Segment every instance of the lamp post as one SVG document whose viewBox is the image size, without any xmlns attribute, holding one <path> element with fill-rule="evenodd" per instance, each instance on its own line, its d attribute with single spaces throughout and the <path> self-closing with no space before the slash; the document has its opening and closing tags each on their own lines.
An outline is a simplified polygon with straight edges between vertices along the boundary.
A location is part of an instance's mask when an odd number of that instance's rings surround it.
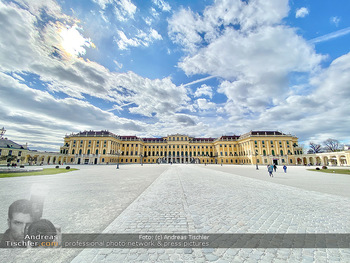
<svg viewBox="0 0 350 263">
<path fill-rule="evenodd" d="M 142 167 L 143 165 L 143 156 L 144 158 L 143 154 L 140 154 L 140 161 Z"/>
<path fill-rule="evenodd" d="M 255 152 L 256 162 L 256 170 L 259 170 L 258 163 L 258 158 L 257 160 L 258 153 L 257 149 Z"/>
<path fill-rule="evenodd" d="M 118 161 L 117 164 L 117 168 L 115 169 L 119 169 L 119 160 L 120 156 L 122 153 L 123 152 L 119 149 L 117 152 L 118 159 L 117 157 Z"/>
</svg>

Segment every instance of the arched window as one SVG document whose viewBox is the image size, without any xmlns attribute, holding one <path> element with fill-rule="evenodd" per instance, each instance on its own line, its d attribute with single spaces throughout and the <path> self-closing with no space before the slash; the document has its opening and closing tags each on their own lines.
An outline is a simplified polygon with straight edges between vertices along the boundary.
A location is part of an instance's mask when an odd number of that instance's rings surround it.
<svg viewBox="0 0 350 263">
<path fill-rule="evenodd" d="M 90 149 L 88 149 L 87 153 L 89 156 L 90 152 Z"/>
<path fill-rule="evenodd" d="M 105 148 L 103 151 L 103 154 L 107 153 L 106 152 Z"/>
<path fill-rule="evenodd" d="M 98 150 L 97 148 L 95 153 L 96 153 L 97 156 L 98 154 Z"/>
<path fill-rule="evenodd" d="M 79 155 L 83 154 L 82 153 L 82 149 L 79 150 Z"/>
<path fill-rule="evenodd" d="M 263 150 L 263 156 L 266 156 L 266 150 Z"/>
<path fill-rule="evenodd" d="M 275 156 L 275 152 L 276 151 L 272 150 L 272 155 Z"/>
<path fill-rule="evenodd" d="M 283 150 L 280 150 L 280 155 L 283 156 Z"/>
<path fill-rule="evenodd" d="M 75 149 L 73 149 L 72 152 L 72 154 L 75 154 Z"/>
</svg>

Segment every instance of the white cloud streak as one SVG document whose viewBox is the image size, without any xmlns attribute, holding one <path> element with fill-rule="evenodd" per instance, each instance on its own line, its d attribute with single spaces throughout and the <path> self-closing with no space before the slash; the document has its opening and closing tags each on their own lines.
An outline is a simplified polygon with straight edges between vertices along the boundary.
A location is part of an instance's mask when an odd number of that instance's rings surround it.
<svg viewBox="0 0 350 263">
<path fill-rule="evenodd" d="M 350 33 L 350 27 L 349 27 L 342 29 L 325 35 L 309 40 L 308 42 L 313 44 L 327 41 L 344 36 Z"/>
</svg>

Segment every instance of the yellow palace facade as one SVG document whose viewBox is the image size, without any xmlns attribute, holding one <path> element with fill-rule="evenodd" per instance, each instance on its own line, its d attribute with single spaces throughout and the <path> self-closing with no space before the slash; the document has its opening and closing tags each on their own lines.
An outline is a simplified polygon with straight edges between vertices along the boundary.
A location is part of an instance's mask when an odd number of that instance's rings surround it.
<svg viewBox="0 0 350 263">
<path fill-rule="evenodd" d="M 155 163 L 183 163 L 232 164 L 261 164 L 296 165 L 302 152 L 298 145 L 298 138 L 292 135 L 282 133 L 278 131 L 251 131 L 243 135 L 223 136 L 216 138 L 198 138 L 180 134 L 174 134 L 159 138 L 143 138 L 135 136 L 124 136 L 116 135 L 108 131 L 85 131 L 74 134 L 66 135 L 64 139 L 64 145 L 60 149 L 60 153 L 64 155 L 67 163 L 74 164 L 109 164 L 120 163 L 127 164 L 138 163 L 142 164 Z"/>
</svg>

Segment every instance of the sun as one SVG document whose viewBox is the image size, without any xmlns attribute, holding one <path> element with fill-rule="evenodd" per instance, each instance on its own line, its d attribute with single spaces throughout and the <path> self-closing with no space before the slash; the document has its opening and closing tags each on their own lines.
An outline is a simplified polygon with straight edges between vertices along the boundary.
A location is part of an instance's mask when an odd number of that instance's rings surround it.
<svg viewBox="0 0 350 263">
<path fill-rule="evenodd" d="M 61 46 L 64 52 L 71 56 L 73 56 L 77 57 L 85 55 L 86 51 L 86 48 L 91 48 L 89 47 L 95 48 L 95 46 L 91 41 L 90 39 L 86 38 L 83 37 L 81 33 L 82 29 L 76 25 L 75 25 L 71 27 L 62 27 L 59 33 L 62 41 Z"/>
</svg>

